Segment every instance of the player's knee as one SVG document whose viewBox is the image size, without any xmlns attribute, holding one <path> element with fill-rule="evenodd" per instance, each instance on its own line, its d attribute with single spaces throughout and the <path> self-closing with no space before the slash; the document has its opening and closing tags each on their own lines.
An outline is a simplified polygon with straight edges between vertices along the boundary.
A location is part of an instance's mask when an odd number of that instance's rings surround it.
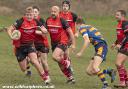
<svg viewBox="0 0 128 89">
<path fill-rule="evenodd" d="M 90 76 L 92 75 L 91 71 L 88 69 L 86 69 L 86 74 Z"/>
<path fill-rule="evenodd" d="M 60 54 L 53 54 L 52 56 L 53 60 L 57 61 L 58 63 L 61 59 Z"/>
<path fill-rule="evenodd" d="M 93 66 L 92 70 L 93 68 L 93 74 L 97 74 L 100 70 L 100 69 L 94 66 Z"/>
<path fill-rule="evenodd" d="M 58 61 L 57 58 L 58 56 L 55 54 L 53 54 L 52 57 L 54 61 Z"/>
<path fill-rule="evenodd" d="M 117 61 L 116 64 L 115 62 L 116 67 L 120 67 L 122 64 L 121 63 Z"/>
<path fill-rule="evenodd" d="M 35 65 L 39 63 L 38 59 L 33 59 L 35 60 L 31 60 L 32 64 L 34 64 Z"/>
<path fill-rule="evenodd" d="M 47 61 L 45 60 L 42 61 L 43 65 L 48 65 Z"/>
<path fill-rule="evenodd" d="M 26 68 L 25 67 L 21 67 L 21 71 L 24 72 L 26 71 Z"/>
</svg>

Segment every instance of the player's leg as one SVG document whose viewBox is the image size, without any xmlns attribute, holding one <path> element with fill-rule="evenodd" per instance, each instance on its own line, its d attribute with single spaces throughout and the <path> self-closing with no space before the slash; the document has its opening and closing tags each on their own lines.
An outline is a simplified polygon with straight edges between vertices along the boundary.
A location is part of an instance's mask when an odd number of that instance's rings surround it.
<svg viewBox="0 0 128 89">
<path fill-rule="evenodd" d="M 71 63 L 71 59 L 69 54 L 70 52 L 69 51 L 70 47 L 69 47 L 65 50 L 64 55 L 64 59 L 70 62 L 70 64 L 68 68 L 69 69 L 63 69 L 62 71 L 68 78 L 67 83 L 70 84 L 74 84 L 75 82 L 75 80 L 73 76 L 73 69 Z"/>
<path fill-rule="evenodd" d="M 69 60 L 65 60 L 64 57 L 64 53 L 67 47 L 66 46 L 62 44 L 58 44 L 53 52 L 53 59 L 58 62 L 58 64 L 60 68 L 64 74 L 68 79 L 68 80 L 73 81 L 74 78 L 73 78 L 72 74 L 69 70 L 68 68 L 70 67 L 70 61 Z"/>
<path fill-rule="evenodd" d="M 26 74 L 27 76 L 31 76 L 32 72 L 31 71 L 30 65 L 30 61 L 29 57 L 26 57 L 27 63 L 27 69 Z"/>
<path fill-rule="evenodd" d="M 71 62 L 71 58 L 69 52 L 70 54 L 70 47 L 68 47 L 64 53 L 64 59 L 70 61 Z M 71 64 L 70 62 L 70 65 L 69 70 L 72 74 L 73 76 L 73 69 Z"/>
<path fill-rule="evenodd" d="M 18 48 L 16 48 L 15 51 L 15 55 L 17 58 L 17 60 L 19 64 L 21 71 L 23 71 L 26 75 L 27 67 L 27 62 L 26 55 L 28 55 L 24 52 L 24 48 L 20 47 Z"/>
<path fill-rule="evenodd" d="M 65 47 L 63 51 L 63 47 L 61 47 L 59 43 L 55 48 L 52 55 L 53 59 L 65 67 L 67 67 L 68 68 L 70 64 L 70 62 L 66 60 L 64 60 L 64 53 Z M 59 45 L 59 46 L 58 46 L 58 45 Z"/>
<path fill-rule="evenodd" d="M 44 46 L 43 44 L 36 44 L 35 46 L 37 51 L 39 51 L 37 53 L 39 62 L 41 65 L 42 66 L 43 66 L 44 71 L 47 77 L 48 76 L 49 78 L 49 68 L 47 60 L 47 56 L 49 52 L 49 48 Z"/>
<path fill-rule="evenodd" d="M 99 68 L 101 63 L 102 63 L 103 59 L 99 56 L 94 56 L 93 67 L 92 65 L 93 70 L 93 74 L 96 74 L 100 79 L 103 84 L 103 89 L 107 89 L 108 85 L 108 82 L 106 80 L 105 74 L 104 74 L 102 69 Z"/>
<path fill-rule="evenodd" d="M 18 62 L 21 70 L 22 72 L 26 72 L 27 68 L 27 62 L 26 58 L 22 60 L 23 61 Z"/>
<path fill-rule="evenodd" d="M 46 75 L 44 71 L 42 66 L 40 64 L 37 58 L 37 56 L 35 48 L 31 46 L 30 46 L 26 49 L 28 49 L 28 56 L 30 59 L 30 60 L 33 64 L 39 73 L 41 77 L 45 82 L 45 84 L 49 84 L 50 82 L 50 81 Z"/>
<path fill-rule="evenodd" d="M 91 60 L 86 70 L 86 73 L 91 76 L 93 75 L 92 67 L 93 65 L 93 60 Z"/>
<path fill-rule="evenodd" d="M 96 74 L 100 79 L 103 84 L 103 85 L 102 89 L 107 89 L 108 87 L 108 83 L 107 83 L 104 71 L 105 70 L 107 69 L 100 69 L 100 66 L 102 62 L 106 59 L 107 51 L 108 51 L 107 46 L 107 44 L 105 43 L 100 43 L 95 47 L 96 53 L 94 57 L 92 69 L 93 70 L 93 74 Z"/>
<path fill-rule="evenodd" d="M 117 55 L 116 61 L 116 65 L 119 75 L 120 80 L 119 85 L 115 85 L 115 87 L 118 86 L 116 87 L 120 86 L 118 87 L 123 86 L 125 87 L 126 86 L 125 81 L 126 74 L 125 76 L 126 73 L 127 75 L 126 70 L 124 66 L 124 62 L 126 61 L 127 57 L 126 55 L 119 52 Z"/>
<path fill-rule="evenodd" d="M 44 69 L 45 74 L 48 76 L 49 76 L 49 71 L 48 60 L 46 59 L 48 59 L 47 55 L 49 54 L 45 53 L 41 53 L 41 59 L 42 65 Z"/>
</svg>

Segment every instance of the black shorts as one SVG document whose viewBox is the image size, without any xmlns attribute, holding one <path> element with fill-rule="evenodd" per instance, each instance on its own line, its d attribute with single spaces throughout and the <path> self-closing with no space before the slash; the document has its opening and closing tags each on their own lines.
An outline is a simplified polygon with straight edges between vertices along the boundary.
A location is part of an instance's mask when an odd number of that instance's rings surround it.
<svg viewBox="0 0 128 89">
<path fill-rule="evenodd" d="M 57 47 L 61 49 L 65 52 L 68 46 L 66 45 L 68 44 L 57 43 L 53 43 L 51 44 L 52 48 L 52 51 L 54 51 L 56 47 L 57 49 Z"/>
<path fill-rule="evenodd" d="M 68 48 L 70 48 L 72 44 L 72 43 L 71 39 L 68 43 Z"/>
<path fill-rule="evenodd" d="M 128 56 L 128 47 L 126 45 L 128 45 L 128 44 L 127 44 L 123 45 L 122 45 L 120 49 L 119 48 L 118 52 L 123 54 L 127 56 Z"/>
<path fill-rule="evenodd" d="M 49 53 L 49 48 L 42 44 L 35 44 L 35 46 L 36 50 L 41 52 L 44 53 Z"/>
<path fill-rule="evenodd" d="M 34 48 L 32 45 L 28 45 L 26 46 L 20 46 L 20 47 L 16 49 L 16 55 L 18 62 L 20 62 L 24 60 L 28 55 L 29 53 L 36 52 L 35 46 Z"/>
</svg>

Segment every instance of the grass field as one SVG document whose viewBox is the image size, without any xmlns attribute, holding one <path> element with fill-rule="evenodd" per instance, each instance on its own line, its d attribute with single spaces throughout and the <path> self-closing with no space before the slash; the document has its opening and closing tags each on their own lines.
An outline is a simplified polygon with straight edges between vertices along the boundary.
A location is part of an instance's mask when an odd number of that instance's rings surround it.
<svg viewBox="0 0 128 89">
<path fill-rule="evenodd" d="M 7 33 L 3 32 L 1 32 L 0 35 L 0 89 L 2 89 L 2 86 L 5 85 L 42 85 L 43 82 L 42 82 L 35 69 L 32 66 L 32 76 L 31 78 L 25 77 L 25 75 L 21 72 L 16 59 L 14 55 L 13 56 L 11 41 L 8 36 Z M 89 49 L 88 47 L 84 54 L 81 58 L 77 58 L 75 57 L 75 53 L 73 54 L 71 54 L 72 64 L 74 69 L 75 75 L 74 75 L 76 79 L 76 84 L 74 85 L 69 85 L 65 83 L 66 81 L 65 77 L 63 75 L 59 69 L 58 65 L 51 59 L 51 53 L 49 54 L 48 61 L 50 67 L 50 71 L 52 82 L 55 84 L 56 88 L 54 89 L 101 89 L 101 83 L 99 79 L 96 76 L 92 77 L 88 77 L 90 76 L 86 75 L 85 70 L 88 64 L 91 57 L 93 56 L 94 50 L 92 46 L 91 45 Z M 86 19 L 86 23 L 94 26 L 98 28 L 104 36 L 104 37 L 107 41 L 109 47 L 109 51 L 108 53 L 106 63 L 105 61 L 101 67 L 102 68 L 110 67 L 115 68 L 114 62 L 115 60 L 116 55 L 116 51 L 112 51 L 110 48 L 111 45 L 115 39 L 115 32 L 116 22 L 114 18 L 112 17 L 93 17 L 93 16 Z M 8 26 L 14 22 L 16 20 L 12 17 L 10 17 L 0 16 L 0 25 Z M 77 45 L 76 52 L 78 52 L 78 51 L 82 45 L 83 42 L 81 41 L 83 40 L 81 36 L 77 39 Z M 110 81 L 109 77 L 107 77 L 109 82 L 111 82 Z M 114 84 L 110 84 L 111 87 Z M 116 84 L 117 80 L 117 78 L 115 82 Z M 113 87 L 112 89 L 114 89 Z"/>
</svg>

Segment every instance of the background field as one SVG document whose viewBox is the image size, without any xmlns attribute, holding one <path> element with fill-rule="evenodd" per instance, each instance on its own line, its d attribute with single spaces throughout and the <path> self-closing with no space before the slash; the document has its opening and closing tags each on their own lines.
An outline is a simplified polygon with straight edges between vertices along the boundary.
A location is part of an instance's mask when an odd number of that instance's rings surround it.
<svg viewBox="0 0 128 89">
<path fill-rule="evenodd" d="M 1 32 L 0 35 L 0 89 L 2 89 L 2 86 L 5 85 L 18 85 L 22 84 L 27 85 L 42 85 L 43 82 L 40 79 L 36 71 L 32 65 L 32 76 L 31 78 L 25 77 L 25 75 L 21 72 L 16 59 L 14 55 L 13 56 L 11 41 L 8 36 L 7 33 L 3 32 Z M 51 52 L 49 55 L 48 61 L 50 68 L 50 72 L 52 80 L 56 87 L 55 89 L 99 89 L 101 88 L 101 84 L 98 78 L 96 77 L 88 77 L 90 76 L 86 75 L 85 70 L 88 64 L 90 59 L 94 52 L 94 50 L 92 46 L 89 47 L 84 53 L 84 54 L 81 58 L 77 58 L 75 57 L 75 53 L 73 54 L 71 54 L 72 64 L 74 69 L 76 81 L 76 84 L 74 85 L 68 85 L 65 83 L 66 81 L 65 77 L 63 75 L 59 69 L 57 65 L 51 58 Z M 114 18 L 112 17 L 99 17 L 91 16 L 93 17 L 85 18 L 87 22 L 85 23 L 90 24 L 96 27 L 101 31 L 108 43 L 109 49 L 109 50 L 106 62 L 105 61 L 101 67 L 102 68 L 110 67 L 115 68 L 114 62 L 116 53 L 116 51 L 114 51 L 110 50 L 110 46 L 114 40 L 115 38 L 115 28 L 116 22 Z M 11 17 L 0 16 L 0 23 L 3 25 L 7 26 L 11 24 L 15 21 L 15 18 Z M 83 40 L 81 36 L 77 39 L 77 47 L 76 52 L 78 52 L 78 51 L 82 45 L 83 42 L 81 41 Z M 108 80 L 110 83 L 110 81 L 108 76 Z M 111 86 L 114 84 L 110 84 Z M 117 82 L 116 80 L 115 84 Z M 114 89 L 113 87 L 112 89 Z"/>
<path fill-rule="evenodd" d="M 128 12 L 128 7 L 127 9 L 128 4 L 127 0 L 70 0 L 72 4 L 72 8 L 70 9 L 74 12 L 77 12 L 78 15 L 84 16 L 86 23 L 94 26 L 98 28 L 104 36 L 107 42 L 109 47 L 109 51 L 107 57 L 107 61 L 102 64 L 101 68 L 106 68 L 110 67 L 115 68 L 114 62 L 116 57 L 116 50 L 112 51 L 110 48 L 111 45 L 114 41 L 116 36 L 115 34 L 115 30 L 117 22 L 116 21 L 113 16 L 116 9 L 124 9 Z M 82 45 L 83 41 L 82 37 L 80 36 L 77 40 L 77 46 L 75 54 L 71 54 L 72 64 L 74 69 L 76 81 L 76 85 L 68 85 L 65 82 L 67 81 L 59 69 L 57 64 L 51 59 L 51 51 L 48 58 L 48 62 L 50 67 L 50 72 L 52 80 L 56 87 L 55 89 L 101 89 L 101 84 L 100 80 L 96 77 L 90 77 L 86 75 L 85 71 L 90 59 L 93 55 L 94 54 L 94 50 L 92 46 L 85 51 L 83 56 L 80 58 L 76 58 L 75 56 L 78 51 Z M 32 65 L 32 77 L 30 78 L 26 77 L 20 70 L 19 66 L 15 57 L 13 54 L 11 42 L 6 32 L 0 32 L 0 89 L 2 89 L 2 86 L 5 85 L 42 85 L 43 83 L 38 75 L 36 71 Z M 12 24 L 15 20 L 23 14 L 24 10 L 23 9 L 27 7 L 25 6 L 32 5 L 36 5 L 40 7 L 41 9 L 41 13 L 42 17 L 48 17 L 49 13 L 49 8 L 53 5 L 57 5 L 61 6 L 61 4 L 62 0 L 0 0 L 0 29 L 4 26 L 8 26 Z M 107 78 L 109 82 L 110 83 L 110 80 L 108 76 Z M 115 82 L 116 84 L 117 82 L 117 78 Z M 111 86 L 114 84 L 110 84 L 110 85 Z"/>
</svg>

